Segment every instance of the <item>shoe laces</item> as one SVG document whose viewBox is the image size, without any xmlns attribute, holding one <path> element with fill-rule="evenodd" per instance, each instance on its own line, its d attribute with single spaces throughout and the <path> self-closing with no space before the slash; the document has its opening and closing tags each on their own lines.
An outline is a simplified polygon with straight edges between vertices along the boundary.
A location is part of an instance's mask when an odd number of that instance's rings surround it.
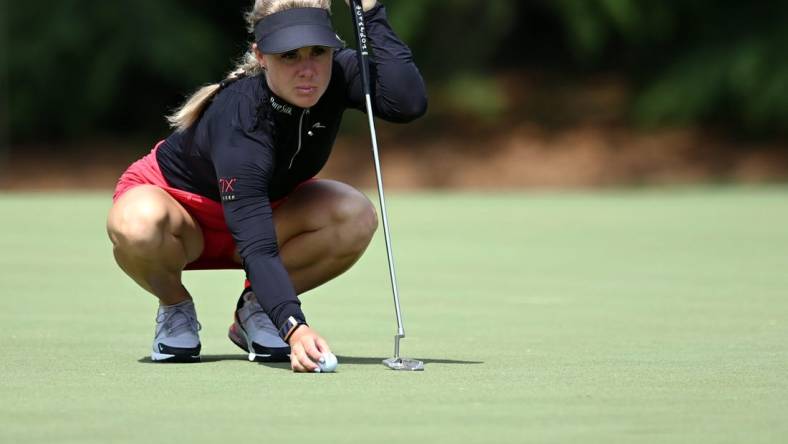
<svg viewBox="0 0 788 444">
<path fill-rule="evenodd" d="M 197 319 L 188 311 L 181 307 L 172 307 L 164 310 L 156 316 L 156 322 L 162 325 L 162 330 L 166 329 L 168 335 L 173 335 L 178 334 L 184 331 L 196 332 L 201 330 L 201 325 Z M 175 316 L 179 314 L 182 316 Z"/>
<path fill-rule="evenodd" d="M 269 317 L 256 300 L 247 300 L 246 304 L 250 307 L 244 307 L 249 314 L 243 320 L 244 323 L 248 323 L 250 320 L 256 328 L 262 329 L 271 328 L 273 324 L 269 321 Z"/>
</svg>

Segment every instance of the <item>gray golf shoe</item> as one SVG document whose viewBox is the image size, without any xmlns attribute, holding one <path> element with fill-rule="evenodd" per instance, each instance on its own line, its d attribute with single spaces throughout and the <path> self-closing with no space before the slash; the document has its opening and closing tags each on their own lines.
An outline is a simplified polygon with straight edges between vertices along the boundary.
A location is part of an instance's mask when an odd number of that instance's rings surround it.
<svg viewBox="0 0 788 444">
<path fill-rule="evenodd" d="M 197 319 L 194 303 L 191 299 L 171 306 L 160 306 L 157 314 L 155 336 L 152 348 L 151 359 L 156 362 L 199 362 L 201 346 L 198 331 L 202 328 Z"/>
<path fill-rule="evenodd" d="M 249 353 L 249 361 L 257 360 L 268 362 L 289 362 L 290 346 L 279 337 L 278 330 L 260 305 L 251 288 L 247 288 L 242 293 L 237 304 L 234 323 L 230 326 L 228 334 L 229 339 L 240 348 Z"/>
</svg>

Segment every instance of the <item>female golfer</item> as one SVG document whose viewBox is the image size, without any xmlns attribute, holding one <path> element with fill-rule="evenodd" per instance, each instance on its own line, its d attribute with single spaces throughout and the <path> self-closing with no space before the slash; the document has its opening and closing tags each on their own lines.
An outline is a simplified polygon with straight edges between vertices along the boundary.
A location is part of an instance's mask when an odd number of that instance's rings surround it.
<svg viewBox="0 0 788 444">
<path fill-rule="evenodd" d="M 229 336 L 234 343 L 251 354 L 273 360 L 289 358 L 293 372 L 317 371 L 320 354 L 331 350 L 324 339 L 308 325 L 297 295 L 323 284 L 347 270 L 361 257 L 378 225 L 373 205 L 361 192 L 343 183 L 314 177 L 324 166 L 336 137 L 345 108 L 365 109 L 357 53 L 344 47 L 329 21 L 330 0 L 257 0 L 247 18 L 255 42 L 241 64 L 220 83 L 201 88 L 168 119 L 176 131 L 155 146 L 151 153 L 131 165 L 118 181 L 108 219 L 108 232 L 119 268 L 160 301 L 151 358 L 155 361 L 198 361 L 200 351 L 199 324 L 192 298 L 180 279 L 184 269 L 244 268 L 248 283 L 237 304 Z M 396 36 L 387 21 L 385 8 L 374 0 L 363 0 L 367 39 L 370 46 L 375 115 L 392 122 L 406 122 L 421 116 L 427 108 L 424 82 L 406 45 Z"/>
</svg>

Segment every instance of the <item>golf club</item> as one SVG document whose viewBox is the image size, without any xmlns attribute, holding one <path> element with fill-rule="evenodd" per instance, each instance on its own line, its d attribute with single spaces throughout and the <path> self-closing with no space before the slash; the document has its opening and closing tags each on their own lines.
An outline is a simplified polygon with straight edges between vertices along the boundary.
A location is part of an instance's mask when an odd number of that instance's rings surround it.
<svg viewBox="0 0 788 444">
<path fill-rule="evenodd" d="M 350 6 L 358 47 L 359 66 L 361 73 L 363 90 L 366 101 L 366 107 L 370 130 L 379 199 L 381 210 L 390 277 L 395 306 L 397 325 L 397 333 L 395 337 L 394 357 L 383 360 L 383 364 L 394 370 L 419 371 L 425 369 L 422 361 L 399 357 L 400 341 L 405 335 L 402 319 L 391 244 L 387 213 L 385 203 L 381 170 L 374 120 L 371 97 L 370 75 L 368 61 L 368 51 L 366 29 L 363 14 L 363 9 L 360 0 L 350 0 Z"/>
</svg>

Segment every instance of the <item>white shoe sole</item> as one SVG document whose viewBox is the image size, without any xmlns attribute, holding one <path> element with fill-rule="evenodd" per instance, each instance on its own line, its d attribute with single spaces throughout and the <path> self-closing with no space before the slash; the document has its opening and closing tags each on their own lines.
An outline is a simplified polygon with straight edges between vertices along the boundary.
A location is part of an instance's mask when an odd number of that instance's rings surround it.
<svg viewBox="0 0 788 444">
<path fill-rule="evenodd" d="M 200 355 L 177 355 L 160 353 L 156 352 L 152 352 L 151 357 L 152 361 L 157 362 L 166 362 L 181 363 L 200 362 Z"/>
</svg>

